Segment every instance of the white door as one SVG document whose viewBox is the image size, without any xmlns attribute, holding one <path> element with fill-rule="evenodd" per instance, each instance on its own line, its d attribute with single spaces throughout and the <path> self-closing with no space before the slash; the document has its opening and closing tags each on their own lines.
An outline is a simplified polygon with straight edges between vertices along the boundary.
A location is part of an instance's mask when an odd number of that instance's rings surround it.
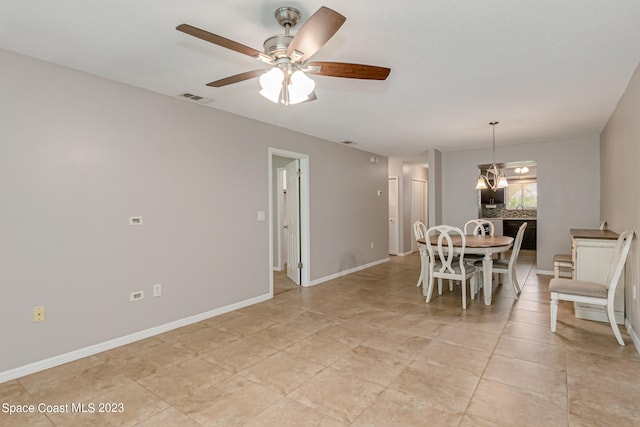
<svg viewBox="0 0 640 427">
<path fill-rule="evenodd" d="M 300 169 L 299 160 L 295 159 L 286 166 L 286 187 L 287 191 L 286 200 L 286 217 L 285 232 L 287 244 L 287 276 L 299 286 L 301 283 L 301 272 L 300 267 L 301 263 L 300 244 L 300 210 L 299 206 L 300 194 L 300 181 L 299 174 Z"/>
<path fill-rule="evenodd" d="M 394 177 L 388 179 L 389 217 L 389 254 L 397 255 L 399 252 L 399 227 L 398 218 L 399 214 L 398 197 L 398 177 Z"/>
<path fill-rule="evenodd" d="M 420 221 L 426 224 L 425 217 L 426 205 L 425 201 L 426 189 L 426 182 L 418 180 L 412 180 L 412 202 L 411 221 L 411 225 L 417 221 Z M 411 239 L 412 243 L 411 247 L 412 251 L 418 251 L 417 244 L 415 239 Z"/>
</svg>

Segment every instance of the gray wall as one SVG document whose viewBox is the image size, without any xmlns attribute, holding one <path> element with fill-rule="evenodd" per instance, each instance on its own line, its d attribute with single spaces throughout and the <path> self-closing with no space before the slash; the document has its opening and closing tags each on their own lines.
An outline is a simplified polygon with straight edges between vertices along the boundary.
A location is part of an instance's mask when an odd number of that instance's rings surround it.
<svg viewBox="0 0 640 427">
<path fill-rule="evenodd" d="M 595 228 L 599 227 L 600 211 L 600 186 L 599 139 L 596 134 L 562 141 L 505 146 L 501 145 L 496 148 L 496 161 L 536 160 L 538 165 L 538 175 L 537 268 L 544 271 L 553 271 L 552 258 L 555 253 L 570 253 L 569 228 Z M 477 165 L 491 160 L 491 148 L 480 150 L 470 150 L 442 153 L 442 223 L 461 226 L 470 218 L 477 218 L 478 214 L 476 182 L 477 182 Z"/>
<path fill-rule="evenodd" d="M 274 147 L 310 155 L 311 240 L 311 281 L 387 258 L 388 245 L 387 206 L 387 159 L 371 165 L 368 153 L 286 130 L 8 52 L 0 51 L 1 80 L 0 127 L 0 288 L 0 343 L 0 372 L 254 298 L 269 296 L 269 221 L 257 222 L 256 211 L 268 209 L 268 147 Z M 45 305 L 47 321 L 32 323 L 32 307 Z M 145 290 L 145 300 L 130 303 L 128 294 L 136 290 Z M 136 214 L 145 217 L 143 226 L 128 226 L 128 218 Z M 152 298 L 152 285 L 163 283 L 163 297 Z M 376 196 L 379 188 L 385 196 Z"/>
<path fill-rule="evenodd" d="M 602 219 L 607 220 L 609 228 L 617 233 L 627 229 L 640 230 L 640 188 L 638 184 L 638 167 L 640 163 L 640 66 L 635 71 L 627 88 L 601 135 L 601 203 Z M 640 294 L 633 298 L 633 287 L 637 290 L 640 279 L 640 248 L 638 241 L 640 236 L 636 235 L 626 264 L 625 279 L 626 317 L 637 346 L 640 345 L 638 334 L 640 328 Z"/>
</svg>

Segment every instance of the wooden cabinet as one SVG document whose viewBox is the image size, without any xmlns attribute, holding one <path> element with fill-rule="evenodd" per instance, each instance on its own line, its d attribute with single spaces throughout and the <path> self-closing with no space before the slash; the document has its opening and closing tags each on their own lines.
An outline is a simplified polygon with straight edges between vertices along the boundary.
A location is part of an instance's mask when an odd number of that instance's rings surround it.
<svg viewBox="0 0 640 427">
<path fill-rule="evenodd" d="M 505 189 L 501 188 L 494 190 L 488 188 L 480 190 L 480 197 L 482 205 L 486 205 L 505 204 Z"/>
<path fill-rule="evenodd" d="M 573 279 L 601 283 L 605 283 L 617 241 L 618 234 L 608 230 L 570 229 L 572 239 Z M 580 303 L 574 303 L 576 318 L 608 322 L 605 312 L 603 307 Z M 624 273 L 620 278 L 616 291 L 614 302 L 615 317 L 618 324 L 624 324 Z"/>
</svg>

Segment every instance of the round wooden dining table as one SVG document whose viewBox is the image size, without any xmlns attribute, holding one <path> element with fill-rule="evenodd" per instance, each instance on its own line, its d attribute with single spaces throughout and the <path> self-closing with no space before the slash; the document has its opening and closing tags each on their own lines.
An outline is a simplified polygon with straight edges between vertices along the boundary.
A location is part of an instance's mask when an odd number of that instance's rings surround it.
<svg viewBox="0 0 640 427">
<path fill-rule="evenodd" d="M 508 236 L 470 235 L 465 235 L 466 244 L 464 254 L 473 254 L 484 255 L 482 259 L 483 277 L 483 290 L 484 300 L 486 305 L 491 305 L 492 299 L 492 274 L 493 260 L 492 255 L 506 252 L 512 247 L 514 238 Z M 452 244 L 454 248 L 461 247 L 462 239 L 458 236 L 452 236 Z M 431 244 L 437 245 L 438 235 L 430 237 Z M 425 240 L 419 239 L 418 243 L 426 244 Z"/>
</svg>

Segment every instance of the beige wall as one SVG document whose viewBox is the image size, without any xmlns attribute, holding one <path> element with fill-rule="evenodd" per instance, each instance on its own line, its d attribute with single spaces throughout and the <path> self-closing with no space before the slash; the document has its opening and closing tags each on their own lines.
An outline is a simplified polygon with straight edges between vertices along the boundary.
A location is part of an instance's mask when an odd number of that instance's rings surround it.
<svg viewBox="0 0 640 427">
<path fill-rule="evenodd" d="M 602 219 L 607 221 L 610 229 L 617 232 L 629 229 L 640 230 L 640 186 L 638 186 L 638 169 L 640 162 L 640 67 L 635 70 L 626 90 L 601 135 L 601 205 Z M 634 287 L 636 293 L 640 292 L 638 285 L 640 281 L 640 247 L 638 243 L 639 236 L 636 235 L 626 264 L 625 279 L 626 319 L 628 328 L 632 334 L 637 348 L 640 348 L 638 336 L 640 329 L 640 293 L 633 299 Z"/>
<path fill-rule="evenodd" d="M 600 206 L 599 139 L 597 134 L 543 143 L 535 143 L 496 147 L 496 161 L 505 161 L 536 160 L 538 165 L 537 253 L 537 267 L 539 271 L 549 272 L 553 271 L 552 260 L 554 253 L 570 253 L 571 240 L 569 234 L 569 228 L 597 228 L 599 224 Z M 470 218 L 477 218 L 478 212 L 476 183 L 477 179 L 477 165 L 491 160 L 491 148 L 482 150 L 468 150 L 442 153 L 442 171 L 443 223 L 461 226 Z"/>
<path fill-rule="evenodd" d="M 371 164 L 368 153 L 261 123 L 0 50 L 1 81 L 0 125 L 0 282 L 0 343 L 0 373 L 56 356 L 236 304 L 269 297 L 269 221 L 257 222 L 257 211 L 268 211 L 268 147 L 310 155 L 311 278 L 314 282 L 349 269 L 386 259 L 388 246 L 387 207 L 387 159 Z M 32 308 L 44 304 L 47 319 L 40 323 L 32 323 Z M 144 289 L 145 300 L 129 303 L 129 293 Z M 144 218 L 143 226 L 128 226 L 128 217 L 138 215 Z M 152 285 L 162 282 L 163 296 L 152 298 Z"/>
</svg>

